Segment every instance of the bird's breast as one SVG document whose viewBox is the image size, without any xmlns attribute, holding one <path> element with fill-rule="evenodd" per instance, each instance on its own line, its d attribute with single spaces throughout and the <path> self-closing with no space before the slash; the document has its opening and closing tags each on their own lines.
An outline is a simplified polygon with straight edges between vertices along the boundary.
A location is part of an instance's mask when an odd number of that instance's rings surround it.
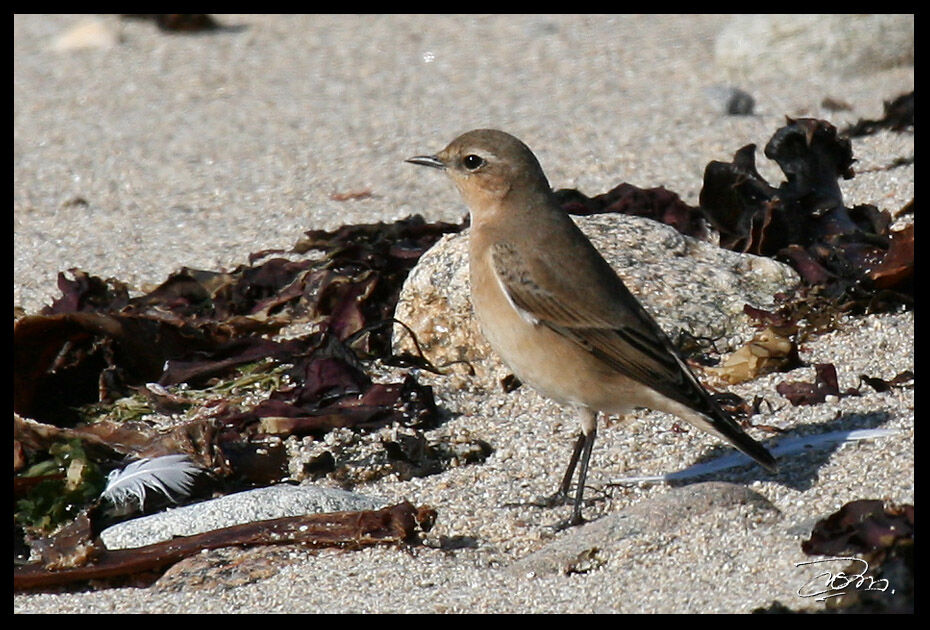
<svg viewBox="0 0 930 630">
<path fill-rule="evenodd" d="M 515 307 L 494 272 L 489 256 L 480 255 L 489 251 L 484 248 L 470 258 L 471 299 L 474 311 L 482 332 L 492 348 L 520 380 L 546 396 L 564 404 L 589 404 L 585 392 L 591 385 L 578 381 L 600 371 L 600 367 L 591 355 L 581 350 L 578 345 L 555 332 L 531 315 Z"/>
</svg>

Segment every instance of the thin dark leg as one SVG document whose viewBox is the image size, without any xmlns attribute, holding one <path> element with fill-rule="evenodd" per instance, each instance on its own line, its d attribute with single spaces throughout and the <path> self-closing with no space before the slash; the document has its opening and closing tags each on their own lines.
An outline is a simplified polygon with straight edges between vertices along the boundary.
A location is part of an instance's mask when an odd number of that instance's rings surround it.
<svg viewBox="0 0 930 630">
<path fill-rule="evenodd" d="M 579 457 L 585 444 L 586 438 L 583 432 L 580 432 L 573 447 L 573 451 L 567 468 L 556 495 L 564 499 L 568 497 L 569 490 Z"/>
<path fill-rule="evenodd" d="M 583 434 L 580 442 L 583 447 L 581 458 L 581 465 L 572 516 L 569 525 L 574 526 L 584 522 L 581 513 L 583 498 L 584 487 L 588 471 L 591 454 L 596 435 L 596 428 L 585 435 Z M 577 460 L 578 445 L 577 442 L 570 465 L 570 469 L 573 469 Z"/>
</svg>

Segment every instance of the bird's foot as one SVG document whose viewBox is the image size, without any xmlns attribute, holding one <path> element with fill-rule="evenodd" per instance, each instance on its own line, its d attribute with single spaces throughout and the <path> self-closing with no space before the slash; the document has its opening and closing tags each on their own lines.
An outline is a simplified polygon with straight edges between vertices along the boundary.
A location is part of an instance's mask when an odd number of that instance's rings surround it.
<svg viewBox="0 0 930 630">
<path fill-rule="evenodd" d="M 579 513 L 575 513 L 570 517 L 547 527 L 555 533 L 560 532 L 570 528 L 585 524 L 589 521 L 585 519 Z"/>
<path fill-rule="evenodd" d="M 538 497 L 531 505 L 544 508 L 550 508 L 562 506 L 571 503 L 572 499 L 567 492 L 560 490 L 550 495 Z"/>
</svg>

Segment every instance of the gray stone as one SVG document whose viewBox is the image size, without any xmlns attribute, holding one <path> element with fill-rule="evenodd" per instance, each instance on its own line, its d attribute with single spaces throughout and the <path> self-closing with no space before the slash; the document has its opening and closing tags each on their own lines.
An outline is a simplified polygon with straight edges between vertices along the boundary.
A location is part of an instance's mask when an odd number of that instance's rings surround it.
<svg viewBox="0 0 930 630">
<path fill-rule="evenodd" d="M 782 74 L 793 76 L 806 76 L 822 72 L 837 73 L 843 76 L 863 75 L 902 65 L 912 65 L 914 61 L 914 14 L 826 15 L 804 14 L 800 15 L 742 15 L 734 17 L 717 37 L 714 50 L 716 62 L 720 67 L 744 76 Z"/>
<path fill-rule="evenodd" d="M 716 110 L 727 115 L 752 115 L 755 107 L 755 99 L 748 92 L 736 87 L 724 85 L 715 85 L 707 87 L 703 90 L 709 101 L 714 105 Z"/>
<path fill-rule="evenodd" d="M 674 340 L 681 330 L 695 337 L 713 339 L 717 351 L 732 351 L 751 338 L 754 330 L 742 310 L 746 303 L 762 308 L 771 307 L 774 293 L 790 290 L 798 284 L 798 276 L 790 267 L 767 258 L 724 250 L 715 245 L 682 235 L 673 228 L 647 218 L 606 214 L 574 219 L 647 309 Z M 479 382 L 490 388 L 506 371 L 482 336 L 473 317 L 470 301 L 467 257 L 468 231 L 461 234 L 447 235 L 425 254 L 409 275 L 401 292 L 395 316 L 413 330 L 424 354 L 437 366 L 452 374 L 465 375 L 473 370 Z M 415 352 L 410 335 L 400 327 L 394 327 L 395 349 Z"/>
<path fill-rule="evenodd" d="M 340 490 L 306 485 L 294 486 L 283 484 L 227 495 L 219 498 L 177 508 L 123 522 L 106 529 L 101 534 L 101 538 L 108 549 L 134 548 L 168 540 L 176 536 L 187 536 L 234 525 L 264 520 L 315 513 L 380 509 L 386 505 L 384 501 Z"/>
<path fill-rule="evenodd" d="M 569 531 L 555 541 L 509 566 L 507 570 L 515 576 L 536 576 L 587 571 L 608 562 L 611 550 L 624 540 L 639 535 L 660 536 L 671 534 L 690 522 L 707 514 L 723 510 L 734 510 L 739 506 L 747 505 L 770 516 L 777 515 L 778 511 L 764 496 L 742 485 L 720 482 L 704 482 L 673 489 L 662 495 L 635 504 L 630 507 Z"/>
</svg>

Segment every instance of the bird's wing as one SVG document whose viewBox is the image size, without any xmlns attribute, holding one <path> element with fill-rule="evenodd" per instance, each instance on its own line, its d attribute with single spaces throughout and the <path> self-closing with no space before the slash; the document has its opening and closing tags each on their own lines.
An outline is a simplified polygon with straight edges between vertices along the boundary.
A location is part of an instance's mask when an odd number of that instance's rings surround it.
<svg viewBox="0 0 930 630">
<path fill-rule="evenodd" d="M 740 427 L 711 397 L 678 355 L 667 336 L 595 250 L 579 259 L 556 263 L 581 265 L 589 282 L 569 284 L 566 275 L 541 258 L 527 261 L 511 245 L 500 243 L 491 247 L 491 261 L 494 274 L 510 302 L 523 318 L 536 325 L 543 325 L 576 343 L 612 369 L 697 412 L 700 416 L 686 420 L 728 441 L 773 473 L 777 466 L 769 452 L 745 433 Z"/>
<path fill-rule="evenodd" d="M 589 286 L 574 286 L 563 283 L 556 283 L 561 274 L 543 272 L 548 263 L 542 260 L 526 261 L 513 247 L 500 243 L 491 247 L 492 267 L 500 285 L 512 304 L 526 320 L 545 326 L 575 342 L 611 368 L 650 387 L 663 395 L 704 413 L 708 413 L 708 395 L 679 357 L 664 332 L 614 274 L 608 288 L 611 292 L 606 301 L 598 298 Z"/>
</svg>

